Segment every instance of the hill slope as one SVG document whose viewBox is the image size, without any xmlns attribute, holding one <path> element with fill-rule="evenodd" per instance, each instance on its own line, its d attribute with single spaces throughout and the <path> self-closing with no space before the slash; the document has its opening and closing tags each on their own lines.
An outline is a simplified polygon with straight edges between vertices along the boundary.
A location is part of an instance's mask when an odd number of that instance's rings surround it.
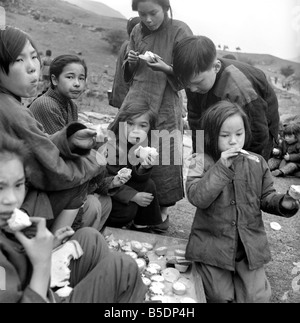
<svg viewBox="0 0 300 323">
<path fill-rule="evenodd" d="M 116 55 L 112 54 L 110 44 L 105 40 L 106 32 L 112 29 L 122 30 L 126 30 L 127 19 L 112 18 L 101 16 L 68 3 L 69 2 L 58 0 L 23 0 L 19 2 L 22 6 L 15 8 L 11 8 L 7 13 L 7 23 L 18 27 L 28 32 L 35 41 L 40 51 L 45 52 L 46 49 L 52 49 L 53 56 L 69 53 L 79 55 L 86 60 L 89 72 L 88 85 L 89 90 L 86 96 L 82 96 L 81 105 L 83 109 L 98 111 L 100 109 L 112 109 L 107 106 L 107 90 L 111 88 L 115 71 Z M 232 53 L 240 60 L 251 62 L 255 66 L 261 68 L 270 79 L 277 75 L 281 80 L 280 70 L 282 67 L 290 65 L 295 69 L 296 73 L 300 74 L 300 64 L 285 60 L 269 55 L 238 53 Z M 231 52 L 218 51 L 219 57 Z M 295 111 L 300 108 L 295 103 Z"/>
<path fill-rule="evenodd" d="M 108 17 L 126 19 L 121 13 L 111 8 L 104 4 L 98 2 L 86 0 L 62 0 L 70 3 L 79 7 L 97 14 L 102 16 L 106 16 Z"/>
</svg>

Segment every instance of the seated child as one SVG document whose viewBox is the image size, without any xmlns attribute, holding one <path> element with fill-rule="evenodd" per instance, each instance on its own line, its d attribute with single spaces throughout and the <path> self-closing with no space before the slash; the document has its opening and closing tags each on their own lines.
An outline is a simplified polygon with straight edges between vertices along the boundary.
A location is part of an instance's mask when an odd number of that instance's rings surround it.
<svg viewBox="0 0 300 323">
<path fill-rule="evenodd" d="M 291 175 L 300 170 L 300 127 L 297 123 L 292 123 L 285 126 L 283 132 L 284 141 L 282 145 L 282 153 L 279 152 L 279 156 L 282 155 L 282 159 L 279 159 L 277 169 L 275 167 L 271 169 L 272 170 L 272 175 L 276 177 L 282 176 Z"/>
<path fill-rule="evenodd" d="M 94 229 L 90 228 L 81 229 L 75 233 L 70 227 L 63 228 L 56 232 L 54 237 L 47 228 L 45 218 L 30 217 L 32 225 L 29 229 L 34 232 L 29 239 L 26 231 L 12 231 L 8 222 L 15 209 L 21 208 L 26 194 L 25 180 L 26 176 L 25 168 L 29 158 L 23 142 L 2 134 L 0 138 L 0 269 L 4 269 L 5 277 L 5 288 L 0 288 L 0 303 L 50 303 L 54 302 L 71 303 L 139 303 L 144 301 L 147 288 L 143 283 L 135 260 L 124 254 L 111 252 L 108 247 L 102 235 Z M 83 255 L 80 259 L 71 261 L 70 266 L 70 287 L 74 289 L 67 298 L 59 298 L 49 287 L 51 268 L 52 250 L 60 245 L 66 238 L 78 241 L 83 251 Z"/>
<path fill-rule="evenodd" d="M 110 175 L 115 176 L 123 168 L 127 168 L 132 171 L 132 175 L 129 181 L 112 195 L 112 211 L 105 225 L 119 228 L 130 225 L 133 221 L 132 229 L 150 232 L 151 231 L 165 231 L 168 226 L 167 219 L 163 222 L 156 190 L 155 184 L 151 178 L 151 172 L 157 156 L 149 156 L 144 159 L 143 158 L 137 159 L 134 152 L 140 146 L 149 146 L 148 136 L 154 128 L 156 118 L 156 114 L 152 111 L 148 105 L 142 102 L 133 104 L 122 109 L 110 127 L 110 130 L 115 134 L 116 141 L 108 142 L 108 161 L 107 168 Z"/>
</svg>

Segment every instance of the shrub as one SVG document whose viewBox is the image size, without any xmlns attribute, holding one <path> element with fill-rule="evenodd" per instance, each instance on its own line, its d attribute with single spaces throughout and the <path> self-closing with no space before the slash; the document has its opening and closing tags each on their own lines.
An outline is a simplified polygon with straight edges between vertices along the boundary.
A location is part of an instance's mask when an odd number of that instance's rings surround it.
<svg viewBox="0 0 300 323">
<path fill-rule="evenodd" d="M 110 44 L 112 48 L 112 52 L 116 54 L 117 53 L 119 52 L 120 48 L 123 43 L 128 37 L 127 32 L 124 30 L 120 30 L 112 29 L 114 30 L 109 30 L 106 34 L 105 38 L 103 39 L 106 41 Z"/>
<path fill-rule="evenodd" d="M 281 74 L 287 78 L 288 77 L 292 75 L 292 73 L 293 75 L 295 71 L 291 65 L 288 66 L 284 67 L 283 66 L 280 70 Z"/>
</svg>

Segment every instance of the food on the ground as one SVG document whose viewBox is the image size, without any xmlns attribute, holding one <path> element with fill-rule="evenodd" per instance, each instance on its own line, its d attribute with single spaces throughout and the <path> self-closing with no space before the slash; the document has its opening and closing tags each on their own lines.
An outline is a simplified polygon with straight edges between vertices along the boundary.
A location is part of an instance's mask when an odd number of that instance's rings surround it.
<svg viewBox="0 0 300 323">
<path fill-rule="evenodd" d="M 152 282 L 149 278 L 145 277 L 142 277 L 142 280 L 144 284 L 148 287 L 150 286 Z"/>
<path fill-rule="evenodd" d="M 109 241 L 108 244 L 109 249 L 113 250 L 114 251 L 118 251 L 119 249 L 119 243 L 113 240 L 111 241 Z"/>
<path fill-rule="evenodd" d="M 143 247 L 141 243 L 137 241 L 131 241 L 131 247 L 132 251 L 136 252 L 137 254 L 141 251 Z"/>
<path fill-rule="evenodd" d="M 300 200 L 300 185 L 292 185 L 289 190 L 289 194 L 288 192 L 289 196 L 290 196 L 296 200 Z"/>
<path fill-rule="evenodd" d="M 141 158 L 145 160 L 150 155 L 155 158 L 156 157 L 159 155 L 156 149 L 157 148 L 151 147 L 144 147 L 140 146 L 134 151 L 135 155 L 139 158 Z"/>
<path fill-rule="evenodd" d="M 188 270 L 189 266 L 190 265 L 177 263 L 175 265 L 175 270 L 176 268 L 179 272 L 184 273 Z"/>
<path fill-rule="evenodd" d="M 179 295 L 184 295 L 186 292 L 186 287 L 183 283 L 179 282 L 175 282 L 172 287 L 172 289 L 174 293 L 174 294 Z"/>
<path fill-rule="evenodd" d="M 14 232 L 21 231 L 28 227 L 30 227 L 32 224 L 28 215 L 22 211 L 16 208 L 13 213 L 11 217 L 7 222 L 8 225 L 11 231 L 12 230 Z"/>
<path fill-rule="evenodd" d="M 162 275 L 166 281 L 173 283 L 177 281 L 178 280 L 180 276 L 180 272 L 176 269 L 172 268 L 168 268 L 162 271 Z"/>
<path fill-rule="evenodd" d="M 153 245 L 148 243 L 142 243 L 143 248 L 144 247 L 149 251 L 153 250 Z"/>
<path fill-rule="evenodd" d="M 151 278 L 151 277 L 159 274 L 159 272 L 156 268 L 150 267 L 149 266 L 145 269 L 144 274 L 145 276 L 149 278 Z"/>
<path fill-rule="evenodd" d="M 138 255 L 139 257 L 143 257 L 147 255 L 148 251 L 145 247 L 142 247 L 142 249 L 138 251 Z"/>
<path fill-rule="evenodd" d="M 158 282 L 163 283 L 165 280 L 163 276 L 159 275 L 154 275 L 150 277 L 151 281 L 156 282 Z"/>
<path fill-rule="evenodd" d="M 181 257 L 185 257 L 186 251 L 181 249 L 176 249 L 174 253 L 176 254 L 174 255 Z"/>
<path fill-rule="evenodd" d="M 162 268 L 159 264 L 155 263 L 149 263 L 148 268 L 152 268 L 155 269 L 159 274 L 161 272 Z"/>
<path fill-rule="evenodd" d="M 164 291 L 165 285 L 163 283 L 155 282 L 153 284 L 152 282 L 149 288 L 149 291 L 150 295 L 159 295 L 163 296 L 165 294 Z"/>
<path fill-rule="evenodd" d="M 128 243 L 120 245 L 120 247 L 123 252 L 132 252 L 132 250 L 131 243 Z"/>
<path fill-rule="evenodd" d="M 137 264 L 140 271 L 141 272 L 143 272 L 145 270 L 146 266 L 146 261 L 143 259 L 140 258 L 136 259 Z"/>
<path fill-rule="evenodd" d="M 125 254 L 131 257 L 136 260 L 137 258 L 138 260 L 138 257 L 136 253 L 134 252 L 125 252 Z"/>
<path fill-rule="evenodd" d="M 194 296 L 192 289 L 194 286 L 193 280 L 184 274 L 193 263 L 185 258 L 185 247 L 182 245 L 175 246 L 175 248 L 164 246 L 156 248 L 154 244 L 142 242 L 137 240 L 125 241 L 115 239 L 111 234 L 108 241 L 109 246 L 130 256 L 135 259 L 140 272 L 143 283 L 148 289 L 145 300 L 149 301 L 165 303 L 196 303 L 195 299 L 191 298 Z M 168 268 L 171 264 L 174 268 Z"/>
<path fill-rule="evenodd" d="M 276 231 L 280 231 L 281 229 L 281 225 L 279 223 L 275 222 L 271 222 L 270 225 L 272 229 Z"/>
<path fill-rule="evenodd" d="M 162 247 L 155 249 L 155 251 L 156 255 L 161 256 L 165 256 L 167 254 L 168 248 L 166 247 Z"/>
<path fill-rule="evenodd" d="M 130 176 L 131 176 L 132 172 L 132 170 L 128 168 L 121 168 L 123 169 L 119 170 L 117 174 L 119 178 L 126 178 Z"/>
</svg>

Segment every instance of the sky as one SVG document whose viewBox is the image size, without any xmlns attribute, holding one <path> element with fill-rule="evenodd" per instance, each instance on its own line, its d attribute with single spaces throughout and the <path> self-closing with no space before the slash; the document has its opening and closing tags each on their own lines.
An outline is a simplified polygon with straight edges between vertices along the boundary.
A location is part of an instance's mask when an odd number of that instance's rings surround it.
<svg viewBox="0 0 300 323">
<path fill-rule="evenodd" d="M 300 56 L 300 0 L 193 0 L 170 0 L 173 11 L 173 18 L 187 23 L 195 35 L 204 35 L 212 39 L 216 46 L 222 46 L 227 45 L 230 51 L 236 51 L 236 47 L 240 47 L 242 52 L 264 54 L 270 54 L 285 59 L 292 59 Z M 127 18 L 135 16 L 138 14 L 131 10 L 131 0 L 93 0 L 105 4 L 118 11 Z"/>
</svg>

